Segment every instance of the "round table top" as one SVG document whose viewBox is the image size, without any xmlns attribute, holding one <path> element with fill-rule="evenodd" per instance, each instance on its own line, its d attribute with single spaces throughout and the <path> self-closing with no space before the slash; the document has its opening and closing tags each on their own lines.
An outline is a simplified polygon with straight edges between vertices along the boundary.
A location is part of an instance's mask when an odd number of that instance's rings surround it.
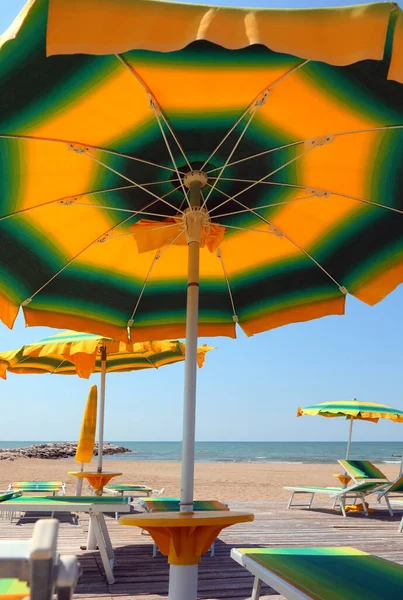
<svg viewBox="0 0 403 600">
<path fill-rule="evenodd" d="M 94 471 L 78 471 L 74 472 L 68 472 L 68 474 L 74 476 L 78 478 L 85 478 L 89 476 L 91 477 L 100 476 L 98 477 L 109 476 L 120 476 L 123 474 L 120 472 L 112 472 L 104 471 L 100 472 Z"/>
<path fill-rule="evenodd" d="M 225 511 L 200 511 L 191 513 L 179 512 L 158 512 L 128 515 L 120 517 L 119 522 L 122 525 L 146 528 L 158 527 L 171 528 L 188 527 L 188 528 L 208 526 L 227 526 L 239 523 L 253 521 L 254 517 L 253 513 Z"/>
</svg>

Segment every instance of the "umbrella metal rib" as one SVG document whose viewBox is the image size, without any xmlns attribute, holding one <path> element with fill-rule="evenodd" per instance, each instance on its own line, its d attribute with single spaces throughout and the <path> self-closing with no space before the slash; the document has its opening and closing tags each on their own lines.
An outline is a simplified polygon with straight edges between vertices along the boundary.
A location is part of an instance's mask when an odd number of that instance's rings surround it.
<svg viewBox="0 0 403 600">
<path fill-rule="evenodd" d="M 135 186 L 153 197 L 167 205 L 176 211 L 179 209 L 168 202 L 163 198 L 159 196 L 147 188 L 143 188 L 142 185 L 137 183 L 130 178 L 123 174 L 118 171 L 90 154 L 84 150 L 77 148 L 75 151 L 82 155 L 84 155 L 101 166 L 112 172 Z"/>
<path fill-rule="evenodd" d="M 150 104 L 153 109 L 155 113 L 159 113 L 164 121 L 172 136 L 178 147 L 190 170 L 192 170 L 192 166 L 189 161 L 185 153 L 183 148 L 163 112 L 159 104 L 154 95 L 147 84 L 140 76 L 137 72 L 126 60 L 120 53 L 115 55 L 118 59 L 129 71 L 135 78 L 147 94 L 150 100 Z M 175 165 L 175 163 L 171 155 L 171 159 Z"/>
<path fill-rule="evenodd" d="M 118 157 L 123 158 L 167 170 L 172 172 L 176 172 L 173 168 L 143 159 L 107 148 L 79 142 L 68 140 L 48 138 L 39 136 L 33 136 L 18 134 L 0 134 L 0 139 L 10 139 L 30 141 L 37 141 L 50 143 L 67 145 L 69 150 L 74 150 L 80 148 L 83 150 L 95 150 Z M 180 172 L 184 175 L 186 173 Z"/>
</svg>

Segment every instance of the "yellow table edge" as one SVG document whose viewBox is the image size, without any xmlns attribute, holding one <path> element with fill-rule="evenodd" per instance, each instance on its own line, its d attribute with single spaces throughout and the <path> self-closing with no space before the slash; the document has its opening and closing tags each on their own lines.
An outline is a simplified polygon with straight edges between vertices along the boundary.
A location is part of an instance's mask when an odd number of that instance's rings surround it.
<svg viewBox="0 0 403 600">
<path fill-rule="evenodd" d="M 136 526 L 148 531 L 162 553 L 168 557 L 169 564 L 180 565 L 193 565 L 199 563 L 202 554 L 208 550 L 222 529 L 237 524 L 253 521 L 255 516 L 251 513 L 226 511 L 200 511 L 191 513 L 170 512 L 135 514 L 120 517 L 119 524 L 129 526 Z"/>
</svg>

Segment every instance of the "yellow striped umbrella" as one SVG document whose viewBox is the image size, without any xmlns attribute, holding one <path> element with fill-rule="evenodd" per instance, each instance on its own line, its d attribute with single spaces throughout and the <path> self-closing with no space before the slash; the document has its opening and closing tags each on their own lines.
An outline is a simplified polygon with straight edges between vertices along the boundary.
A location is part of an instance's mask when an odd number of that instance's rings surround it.
<svg viewBox="0 0 403 600">
<path fill-rule="evenodd" d="M 111 372 L 126 372 L 136 370 L 157 368 L 186 360 L 186 344 L 176 340 L 155 341 L 132 343 L 126 343 L 97 335 L 70 331 L 64 331 L 37 342 L 24 346 L 12 351 L 0 352 L 0 376 L 5 380 L 7 372 L 19 374 L 40 374 L 49 373 L 67 375 L 77 374 L 81 377 L 87 378 L 93 373 L 97 372 L 101 373 L 100 407 L 99 414 L 99 434 L 98 471 L 102 473 L 102 467 L 106 373 Z M 197 363 L 200 369 L 204 365 L 205 355 L 214 347 L 204 345 L 197 347 Z M 91 392 L 96 395 L 96 391 Z"/>
<path fill-rule="evenodd" d="M 308 415 L 314 416 L 319 415 L 328 418 L 344 417 L 350 421 L 349 434 L 346 455 L 347 460 L 349 457 L 352 435 L 353 425 L 354 420 L 363 420 L 377 423 L 381 418 L 397 422 L 403 423 L 403 411 L 382 404 L 359 401 L 355 399 L 344 401 L 334 401 L 322 403 L 310 406 L 304 408 L 298 407 L 297 413 L 297 417 Z"/>
</svg>

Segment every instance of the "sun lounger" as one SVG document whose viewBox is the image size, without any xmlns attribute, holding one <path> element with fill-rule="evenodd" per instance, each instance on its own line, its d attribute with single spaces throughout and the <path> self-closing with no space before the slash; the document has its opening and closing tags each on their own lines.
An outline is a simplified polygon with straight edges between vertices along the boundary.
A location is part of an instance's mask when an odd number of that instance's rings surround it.
<svg viewBox="0 0 403 600">
<path fill-rule="evenodd" d="M 153 490 L 149 487 L 145 485 L 129 484 L 111 483 L 104 487 L 104 491 L 108 493 L 113 493 L 123 496 L 124 496 L 126 492 L 128 496 L 132 498 L 138 495 L 143 496 L 150 496 Z"/>
<path fill-rule="evenodd" d="M 0 597 L 14 600 L 26 598 L 33 600 L 52 600 L 54 591 L 61 600 L 70 600 L 73 596 L 74 589 L 80 573 L 77 558 L 73 556 L 59 556 L 57 552 L 57 537 L 59 525 L 58 520 L 39 520 L 35 525 L 32 538 L 28 540 L 0 540 Z"/>
<path fill-rule="evenodd" d="M 180 498 L 151 497 L 139 498 L 139 504 L 144 508 L 146 512 L 179 512 L 180 508 Z M 193 507 L 194 511 L 229 511 L 228 504 L 224 504 L 216 500 L 210 500 L 206 501 L 200 500 L 195 500 Z M 155 557 L 157 553 L 157 546 L 154 542 L 153 549 L 153 557 Z M 210 549 L 210 556 L 214 557 L 214 541 Z"/>
<path fill-rule="evenodd" d="M 315 494 L 324 494 L 333 499 L 333 508 L 339 507 L 344 517 L 346 517 L 346 511 L 345 509 L 346 501 L 350 499 L 355 503 L 358 498 L 362 501 L 364 513 L 369 516 L 365 501 L 365 496 L 375 492 L 382 486 L 382 482 L 378 481 L 373 481 L 357 483 L 355 482 L 348 486 L 343 488 L 326 488 L 302 486 L 290 487 L 283 488 L 292 492 L 288 503 L 287 508 L 302 506 L 309 509 L 312 505 L 313 498 Z M 293 504 L 292 501 L 295 494 L 309 494 L 310 498 L 307 504 Z"/>
<path fill-rule="evenodd" d="M 231 557 L 255 576 L 251 600 L 259 600 L 262 581 L 289 600 L 376 600 L 386 598 L 403 598 L 403 566 L 350 547 L 338 548 L 265 548 L 231 549 Z"/>
<path fill-rule="evenodd" d="M 390 514 L 392 516 L 394 515 L 390 500 L 396 498 L 403 498 L 403 475 L 401 475 L 393 481 L 389 481 L 383 473 L 374 465 L 369 461 L 339 461 L 341 465 L 345 468 L 347 472 L 355 481 L 364 480 L 379 481 L 379 478 L 383 478 L 386 483 L 379 488 L 378 493 L 378 502 L 381 502 L 382 498 L 384 498 Z"/>
<path fill-rule="evenodd" d="M 26 493 L 44 493 L 48 494 L 53 493 L 53 495 L 60 494 L 65 495 L 65 483 L 60 481 L 16 481 L 9 484 L 8 489 L 10 491 L 22 491 Z"/>
<path fill-rule="evenodd" d="M 54 496 L 46 497 L 24 496 L 19 495 L 15 497 L 0 500 L 0 511 L 5 512 L 52 512 L 87 513 L 90 518 L 90 528 L 95 535 L 95 539 L 98 546 L 108 583 L 114 583 L 113 571 L 114 561 L 114 554 L 108 531 L 105 522 L 104 513 L 130 512 L 129 498 L 86 496 L 81 497 L 73 496 Z M 89 530 L 87 549 L 95 549 L 90 541 L 91 537 Z"/>
<path fill-rule="evenodd" d="M 368 513 L 364 499 L 366 495 L 374 493 L 382 489 L 389 481 L 383 473 L 369 461 L 338 460 L 339 463 L 352 479 L 352 483 L 346 486 L 325 487 L 313 486 L 288 486 L 283 488 L 291 492 L 287 508 L 296 507 L 300 507 L 311 508 L 315 494 L 327 495 L 334 499 L 333 507 L 340 506 L 343 516 L 346 516 L 344 507 L 347 499 L 351 499 L 355 502 L 357 498 L 361 499 L 366 517 Z M 294 495 L 296 495 L 307 494 L 310 496 L 307 504 L 297 504 L 293 503 Z"/>
</svg>

